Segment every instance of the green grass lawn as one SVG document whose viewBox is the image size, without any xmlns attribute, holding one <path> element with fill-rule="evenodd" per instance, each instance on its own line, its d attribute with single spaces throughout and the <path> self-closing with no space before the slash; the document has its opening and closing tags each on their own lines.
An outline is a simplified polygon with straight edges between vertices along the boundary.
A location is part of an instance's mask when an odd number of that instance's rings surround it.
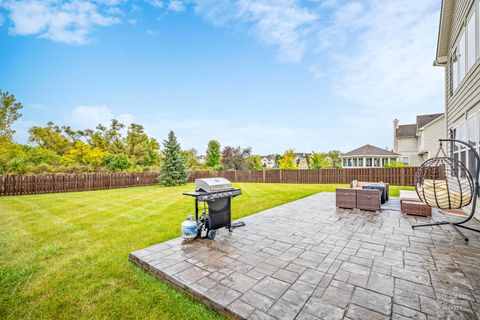
<svg viewBox="0 0 480 320">
<path fill-rule="evenodd" d="M 181 194 L 194 188 L 190 185 L 168 188 L 158 186 L 85 192 L 9 197 L 0 198 L 0 318 L 5 319 L 29 318 L 33 319 L 46 318 L 143 318 L 166 319 L 206 319 L 221 318 L 216 313 L 141 271 L 128 262 L 128 253 L 179 236 L 181 223 L 187 214 L 193 214 L 194 200 Z M 245 183 L 235 185 L 242 188 L 244 195 L 233 199 L 233 219 L 240 218 L 288 202 L 323 191 L 334 191 L 336 185 L 262 184 Z M 399 187 L 391 187 L 391 196 L 398 196 Z"/>
</svg>

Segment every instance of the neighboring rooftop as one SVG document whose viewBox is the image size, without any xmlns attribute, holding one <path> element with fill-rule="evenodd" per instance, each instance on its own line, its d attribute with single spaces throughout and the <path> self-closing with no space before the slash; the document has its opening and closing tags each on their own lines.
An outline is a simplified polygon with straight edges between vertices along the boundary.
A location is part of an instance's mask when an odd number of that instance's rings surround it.
<svg viewBox="0 0 480 320">
<path fill-rule="evenodd" d="M 416 137 L 417 125 L 415 124 L 410 124 L 406 125 L 399 125 L 399 127 L 397 129 L 397 136 L 398 138 L 409 137 Z"/>
<path fill-rule="evenodd" d="M 389 150 L 381 148 L 368 144 L 365 145 L 359 148 L 353 150 L 342 155 L 342 157 L 355 156 L 396 156 L 400 155 Z"/>
<path fill-rule="evenodd" d="M 417 131 L 435 120 L 443 116 L 445 114 L 443 113 L 438 113 L 434 114 L 418 115 L 416 118 L 416 123 L 414 124 L 399 125 L 396 133 L 397 138 L 416 137 L 417 135 Z"/>
<path fill-rule="evenodd" d="M 416 119 L 416 124 L 418 129 L 419 129 L 425 126 L 435 120 L 444 115 L 444 113 L 439 113 L 435 114 L 419 115 L 418 115 Z"/>
</svg>

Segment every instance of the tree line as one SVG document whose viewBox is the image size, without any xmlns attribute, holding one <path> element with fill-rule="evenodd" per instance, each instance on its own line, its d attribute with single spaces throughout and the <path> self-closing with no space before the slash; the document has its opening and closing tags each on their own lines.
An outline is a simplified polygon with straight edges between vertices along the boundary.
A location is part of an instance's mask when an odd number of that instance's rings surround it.
<svg viewBox="0 0 480 320">
<path fill-rule="evenodd" d="M 140 124 L 133 123 L 127 126 L 113 118 L 109 125 L 100 124 L 93 128 L 76 130 L 68 126 L 61 126 L 49 121 L 46 126 L 34 126 L 29 129 L 29 145 L 13 142 L 14 131 L 11 126 L 21 117 L 22 104 L 15 99 L 14 95 L 0 90 L 0 174 L 13 173 L 60 173 L 118 171 L 158 171 L 164 168 L 185 168 L 185 170 L 207 169 L 240 170 L 261 170 L 265 169 L 261 156 L 252 154 L 252 147 L 228 146 L 221 147 L 219 141 L 211 140 L 207 145 L 204 164 L 200 160 L 196 149 L 181 150 L 174 132 L 170 132 L 162 147 L 157 140 L 146 133 L 144 127 Z M 340 152 L 335 150 L 325 153 L 313 152 L 304 158 L 299 158 L 292 148 L 279 155 L 275 155 L 275 169 L 322 168 L 341 167 Z"/>
</svg>

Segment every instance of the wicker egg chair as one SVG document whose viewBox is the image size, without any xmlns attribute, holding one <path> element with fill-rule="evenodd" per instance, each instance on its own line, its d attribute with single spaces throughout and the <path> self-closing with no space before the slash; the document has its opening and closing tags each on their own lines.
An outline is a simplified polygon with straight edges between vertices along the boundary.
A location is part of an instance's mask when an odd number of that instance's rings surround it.
<svg viewBox="0 0 480 320">
<path fill-rule="evenodd" d="M 460 209 L 472 203 L 472 208 L 468 217 L 461 221 L 457 222 L 444 221 L 435 223 L 418 225 L 413 225 L 412 228 L 440 225 L 449 225 L 454 229 L 468 242 L 468 238 L 456 227 L 460 227 L 478 232 L 480 231 L 463 225 L 474 216 L 478 191 L 478 172 L 480 164 L 480 159 L 474 147 L 463 141 L 452 139 L 441 139 L 440 142 L 446 141 L 463 144 L 472 150 L 476 160 L 476 168 L 473 176 L 462 162 L 447 156 L 441 144 L 436 156 L 424 162 L 417 171 L 415 177 L 415 186 L 417 194 L 422 201 L 429 206 L 441 209 Z"/>
</svg>

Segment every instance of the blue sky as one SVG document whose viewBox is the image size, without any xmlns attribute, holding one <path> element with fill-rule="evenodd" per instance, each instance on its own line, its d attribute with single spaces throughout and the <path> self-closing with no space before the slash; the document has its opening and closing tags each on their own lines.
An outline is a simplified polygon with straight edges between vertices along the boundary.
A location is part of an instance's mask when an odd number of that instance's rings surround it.
<svg viewBox="0 0 480 320">
<path fill-rule="evenodd" d="M 217 139 L 223 145 L 251 146 L 256 154 L 281 153 L 289 147 L 301 152 L 339 150 L 346 151 L 367 143 L 383 147 L 392 147 L 392 120 L 397 117 L 401 123 L 413 122 L 415 115 L 443 111 L 443 69 L 431 66 L 435 56 L 440 0 L 368 0 L 360 1 L 322 0 L 300 1 L 291 0 L 185 1 L 125 1 L 121 0 L 23 1 L 0 0 L 0 89 L 12 92 L 24 106 L 22 119 L 16 126 L 16 140 L 26 142 L 28 128 L 51 121 L 82 129 L 117 118 L 126 123 L 134 122 L 144 124 L 148 133 L 161 141 L 171 128 L 176 132 L 184 149 L 193 147 L 203 154 L 208 140 Z"/>
</svg>

